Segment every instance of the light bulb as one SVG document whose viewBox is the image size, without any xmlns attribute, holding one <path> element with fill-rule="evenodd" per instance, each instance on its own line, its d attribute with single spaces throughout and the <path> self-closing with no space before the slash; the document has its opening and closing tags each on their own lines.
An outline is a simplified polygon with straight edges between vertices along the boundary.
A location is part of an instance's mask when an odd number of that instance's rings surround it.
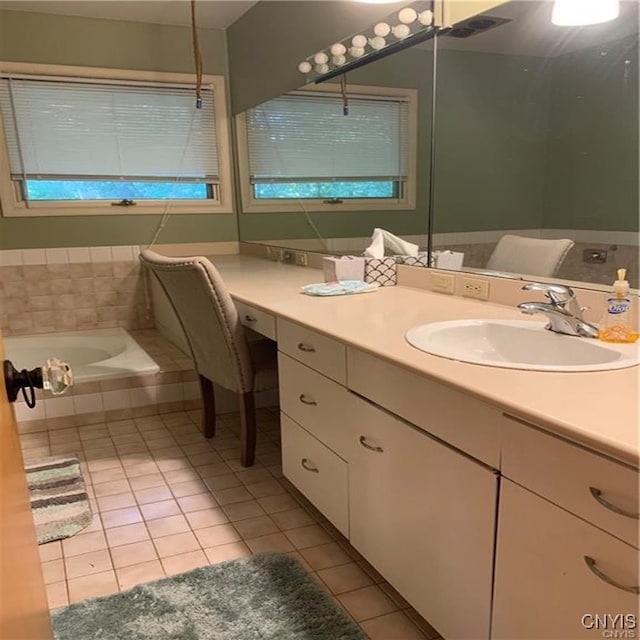
<svg viewBox="0 0 640 640">
<path fill-rule="evenodd" d="M 372 37 L 369 41 L 370 46 L 375 50 L 379 50 L 385 47 L 386 43 L 386 42 L 384 38 L 379 36 Z"/>
<path fill-rule="evenodd" d="M 555 0 L 552 15 L 552 23 L 559 26 L 581 26 L 599 23 L 615 19 L 619 14 L 619 0 Z"/>
<path fill-rule="evenodd" d="M 309 73 L 312 69 L 312 65 L 307 61 L 303 61 L 298 64 L 298 68 L 299 72 L 304 73 Z"/>
<path fill-rule="evenodd" d="M 401 39 L 407 37 L 410 33 L 410 29 L 408 25 L 404 24 L 393 26 L 392 31 L 393 34 L 396 38 Z"/>
<path fill-rule="evenodd" d="M 344 44 L 340 43 L 334 43 L 330 48 L 330 53 L 334 56 L 340 56 L 345 54 L 347 50 L 346 46 Z"/>
<path fill-rule="evenodd" d="M 315 71 L 319 74 L 324 74 L 328 72 L 329 68 L 328 64 L 317 64 L 315 67 Z"/>
<path fill-rule="evenodd" d="M 412 8 L 408 7 L 401 10 L 398 14 L 398 18 L 402 24 L 410 24 L 414 22 L 418 17 L 418 13 Z"/>
<path fill-rule="evenodd" d="M 367 41 L 366 37 L 363 35 L 356 35 L 351 40 L 353 47 L 359 48 L 363 48 L 366 47 Z"/>
<path fill-rule="evenodd" d="M 427 26 L 431 25 L 433 22 L 433 12 L 428 9 L 419 14 L 418 20 L 422 25 Z"/>
<path fill-rule="evenodd" d="M 345 64 L 346 62 L 346 57 L 343 55 L 337 55 L 332 57 L 332 63 L 336 66 L 341 66 Z"/>
<path fill-rule="evenodd" d="M 329 57 L 323 50 L 323 52 L 319 52 L 314 55 L 314 61 L 316 65 L 320 65 L 328 63 Z"/>
<path fill-rule="evenodd" d="M 384 22 L 382 22 L 375 25 L 373 29 L 375 36 L 386 37 L 391 31 L 390 25 Z"/>
<path fill-rule="evenodd" d="M 349 49 L 349 53 L 351 57 L 355 58 L 359 58 L 363 56 L 365 52 L 365 51 L 364 47 L 358 47 L 354 46 Z"/>
</svg>

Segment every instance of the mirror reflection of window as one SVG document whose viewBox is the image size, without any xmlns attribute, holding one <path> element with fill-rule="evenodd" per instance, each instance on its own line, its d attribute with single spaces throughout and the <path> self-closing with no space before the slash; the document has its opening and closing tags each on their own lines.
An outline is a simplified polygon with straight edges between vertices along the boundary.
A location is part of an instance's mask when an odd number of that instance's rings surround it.
<svg viewBox="0 0 640 640">
<path fill-rule="evenodd" d="M 265 213 L 291 211 L 343 212 L 354 211 L 408 209 L 414 207 L 416 184 L 416 116 L 418 97 L 415 90 L 349 84 L 345 96 L 332 84 L 290 93 L 251 108 L 237 118 L 237 124 L 243 211 Z"/>
</svg>

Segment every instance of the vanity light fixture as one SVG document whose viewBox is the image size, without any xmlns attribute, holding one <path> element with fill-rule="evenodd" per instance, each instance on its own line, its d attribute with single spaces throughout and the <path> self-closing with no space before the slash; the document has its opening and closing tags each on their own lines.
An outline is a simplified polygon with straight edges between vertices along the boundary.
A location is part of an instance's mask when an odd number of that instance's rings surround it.
<svg viewBox="0 0 640 640">
<path fill-rule="evenodd" d="M 600 23 L 612 20 L 618 17 L 619 13 L 619 0 L 555 0 L 552 15 L 552 23 L 559 26 L 582 26 Z"/>
<path fill-rule="evenodd" d="M 311 55 L 298 64 L 298 70 L 307 76 L 307 80 L 317 84 L 379 59 L 420 42 L 434 37 L 436 30 L 433 24 L 433 14 L 430 0 L 418 0 L 395 12 L 373 26 L 333 44 Z"/>
</svg>

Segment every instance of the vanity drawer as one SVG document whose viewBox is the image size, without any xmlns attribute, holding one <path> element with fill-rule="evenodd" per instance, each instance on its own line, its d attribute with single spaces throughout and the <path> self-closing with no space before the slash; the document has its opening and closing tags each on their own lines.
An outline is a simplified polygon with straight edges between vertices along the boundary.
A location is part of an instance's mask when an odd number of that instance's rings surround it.
<svg viewBox="0 0 640 640">
<path fill-rule="evenodd" d="M 281 351 L 341 384 L 345 384 L 346 378 L 346 349 L 344 345 L 332 339 L 299 325 L 282 319 L 278 319 L 278 347 Z"/>
<path fill-rule="evenodd" d="M 348 375 L 348 388 L 406 420 L 414 425 L 492 467 L 499 469 L 501 437 L 504 421 L 500 410 L 447 386 L 350 347 L 347 351 Z"/>
<path fill-rule="evenodd" d="M 505 415 L 508 426 L 503 447 L 502 473 L 508 478 L 637 548 L 639 541 L 639 476 L 638 471 L 544 432 L 517 419 Z M 626 515 L 616 512 L 622 510 Z"/>
<path fill-rule="evenodd" d="M 260 310 L 241 302 L 234 302 L 238 312 L 240 321 L 242 325 L 255 331 L 273 340 L 277 340 L 276 325 L 276 321 L 275 317 L 264 311 Z"/>
<path fill-rule="evenodd" d="M 317 440 L 287 416 L 282 413 L 281 418 L 283 473 L 327 518 L 345 537 L 349 536 L 348 515 L 348 468 L 347 463 Z"/>
<path fill-rule="evenodd" d="M 279 352 L 278 358 L 280 407 L 282 411 L 343 458 L 347 460 L 351 439 L 350 429 L 352 422 L 353 409 L 356 398 L 340 385 L 284 354 Z"/>
</svg>

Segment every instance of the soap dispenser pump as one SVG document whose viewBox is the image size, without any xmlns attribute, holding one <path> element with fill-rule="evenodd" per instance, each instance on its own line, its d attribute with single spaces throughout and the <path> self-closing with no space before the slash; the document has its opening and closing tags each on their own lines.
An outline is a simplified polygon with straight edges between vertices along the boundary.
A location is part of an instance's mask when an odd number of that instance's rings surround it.
<svg viewBox="0 0 640 640">
<path fill-rule="evenodd" d="M 617 279 L 613 284 L 613 294 L 608 297 L 606 303 L 606 311 L 598 337 L 602 341 L 614 343 L 634 343 L 638 338 L 638 333 L 634 331 L 631 325 L 631 301 L 629 297 L 629 284 L 626 278 L 626 269 L 617 269 Z"/>
</svg>

